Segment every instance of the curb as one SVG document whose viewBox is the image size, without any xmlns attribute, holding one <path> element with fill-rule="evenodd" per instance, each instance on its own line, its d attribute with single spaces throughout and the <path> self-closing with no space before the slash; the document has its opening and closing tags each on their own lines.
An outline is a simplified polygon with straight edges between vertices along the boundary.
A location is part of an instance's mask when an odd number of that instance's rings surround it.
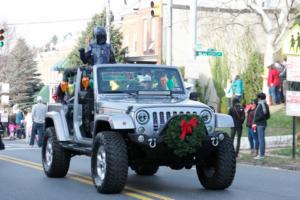
<svg viewBox="0 0 300 200">
<path fill-rule="evenodd" d="M 265 137 L 266 144 L 266 148 L 286 147 L 291 146 L 292 146 L 292 136 L 290 135 L 285 135 L 281 136 L 269 136 Z M 242 137 L 241 140 L 240 149 L 250 149 L 250 145 L 249 142 L 248 137 Z M 235 138 L 234 144 L 236 147 L 237 138 Z"/>
</svg>

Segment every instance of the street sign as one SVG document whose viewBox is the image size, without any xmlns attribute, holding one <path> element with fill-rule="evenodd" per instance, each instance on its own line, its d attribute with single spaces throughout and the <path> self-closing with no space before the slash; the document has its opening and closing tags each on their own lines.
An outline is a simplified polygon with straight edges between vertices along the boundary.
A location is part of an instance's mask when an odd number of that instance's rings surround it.
<svg viewBox="0 0 300 200">
<path fill-rule="evenodd" d="M 224 54 L 223 53 L 222 51 L 197 51 L 195 52 L 196 56 L 207 56 L 220 57 Z"/>
<path fill-rule="evenodd" d="M 199 43 L 195 45 L 195 47 L 196 51 L 200 50 L 204 49 L 203 48 L 202 44 Z"/>
<path fill-rule="evenodd" d="M 1 95 L 1 104 L 4 105 L 8 105 L 9 103 L 9 96 L 7 95 Z"/>
<path fill-rule="evenodd" d="M 8 122 L 8 113 L 1 113 L 1 119 L 0 117 L 1 121 L 2 122 Z"/>
<path fill-rule="evenodd" d="M 290 116 L 296 116 L 300 117 L 300 91 L 286 91 L 286 114 Z"/>
<path fill-rule="evenodd" d="M 282 51 L 284 54 L 291 55 L 300 55 L 300 42 L 299 44 L 300 36 L 300 27 L 297 23 L 297 25 L 293 26 L 290 30 L 286 31 L 285 37 L 282 40 L 282 46 L 281 44 Z"/>
<path fill-rule="evenodd" d="M 289 81 L 300 82 L 300 56 L 294 56 L 288 55 L 287 60 L 287 81 Z"/>
<path fill-rule="evenodd" d="M 4 94 L 2 93 L 6 94 L 9 93 L 9 84 L 7 83 L 0 83 L 0 94 Z"/>
</svg>

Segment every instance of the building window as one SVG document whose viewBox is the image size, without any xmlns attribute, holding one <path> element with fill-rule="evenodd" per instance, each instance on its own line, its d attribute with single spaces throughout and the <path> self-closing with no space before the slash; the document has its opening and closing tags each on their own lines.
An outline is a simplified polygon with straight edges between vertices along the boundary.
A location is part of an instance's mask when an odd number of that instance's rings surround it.
<svg viewBox="0 0 300 200">
<path fill-rule="evenodd" d="M 154 18 L 152 18 L 151 25 L 151 42 L 154 42 L 156 38 L 155 35 L 156 37 L 156 19 Z"/>
<path fill-rule="evenodd" d="M 147 45 L 147 35 L 148 29 L 147 25 L 147 21 L 145 18 L 144 22 L 144 26 L 142 27 L 144 27 L 143 36 L 143 50 L 146 51 L 147 51 L 148 46 Z"/>
<path fill-rule="evenodd" d="M 125 35 L 124 38 L 124 47 L 128 47 L 129 43 L 128 35 Z"/>
<path fill-rule="evenodd" d="M 137 53 L 137 33 L 134 33 L 133 38 L 133 49 L 134 53 Z"/>
</svg>

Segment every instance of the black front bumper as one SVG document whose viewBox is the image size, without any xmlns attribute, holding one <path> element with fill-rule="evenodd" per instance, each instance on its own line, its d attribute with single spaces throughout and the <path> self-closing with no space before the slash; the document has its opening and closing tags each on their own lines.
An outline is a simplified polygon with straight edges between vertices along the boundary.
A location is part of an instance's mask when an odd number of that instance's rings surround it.
<svg viewBox="0 0 300 200">
<path fill-rule="evenodd" d="M 173 149 L 169 148 L 165 142 L 163 136 L 149 138 L 151 137 L 144 136 L 144 140 L 145 141 L 141 142 L 137 138 L 141 135 L 133 134 L 129 135 L 130 147 L 131 151 L 129 151 L 131 164 L 135 165 L 138 164 L 155 164 L 167 166 L 191 166 L 197 164 L 199 164 L 210 156 L 212 156 L 225 137 L 229 137 L 223 132 L 215 132 L 212 134 L 208 135 L 203 138 L 201 145 L 199 145 L 199 149 L 195 153 L 182 157 L 175 155 Z M 155 146 L 153 141 L 156 141 Z"/>
<path fill-rule="evenodd" d="M 162 135 L 150 137 L 148 135 L 138 134 L 128 134 L 130 141 L 143 146 L 148 147 L 151 149 L 155 149 L 156 147 L 161 146 L 164 142 L 164 135 Z M 219 144 L 224 138 L 226 133 L 217 131 L 209 135 L 206 135 L 202 141 L 202 144 L 200 148 L 207 149 L 207 150 L 216 148 Z"/>
</svg>

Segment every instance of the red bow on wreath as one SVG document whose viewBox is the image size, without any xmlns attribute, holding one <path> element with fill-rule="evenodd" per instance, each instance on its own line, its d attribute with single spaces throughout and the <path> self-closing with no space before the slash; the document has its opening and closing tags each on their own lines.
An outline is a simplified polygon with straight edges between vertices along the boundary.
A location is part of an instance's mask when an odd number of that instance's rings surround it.
<svg viewBox="0 0 300 200">
<path fill-rule="evenodd" d="M 181 122 L 181 132 L 180 136 L 181 140 L 184 140 L 187 134 L 192 134 L 192 128 L 196 128 L 197 126 L 197 119 L 198 118 L 194 117 L 189 121 L 188 122 L 183 119 Z"/>
</svg>

